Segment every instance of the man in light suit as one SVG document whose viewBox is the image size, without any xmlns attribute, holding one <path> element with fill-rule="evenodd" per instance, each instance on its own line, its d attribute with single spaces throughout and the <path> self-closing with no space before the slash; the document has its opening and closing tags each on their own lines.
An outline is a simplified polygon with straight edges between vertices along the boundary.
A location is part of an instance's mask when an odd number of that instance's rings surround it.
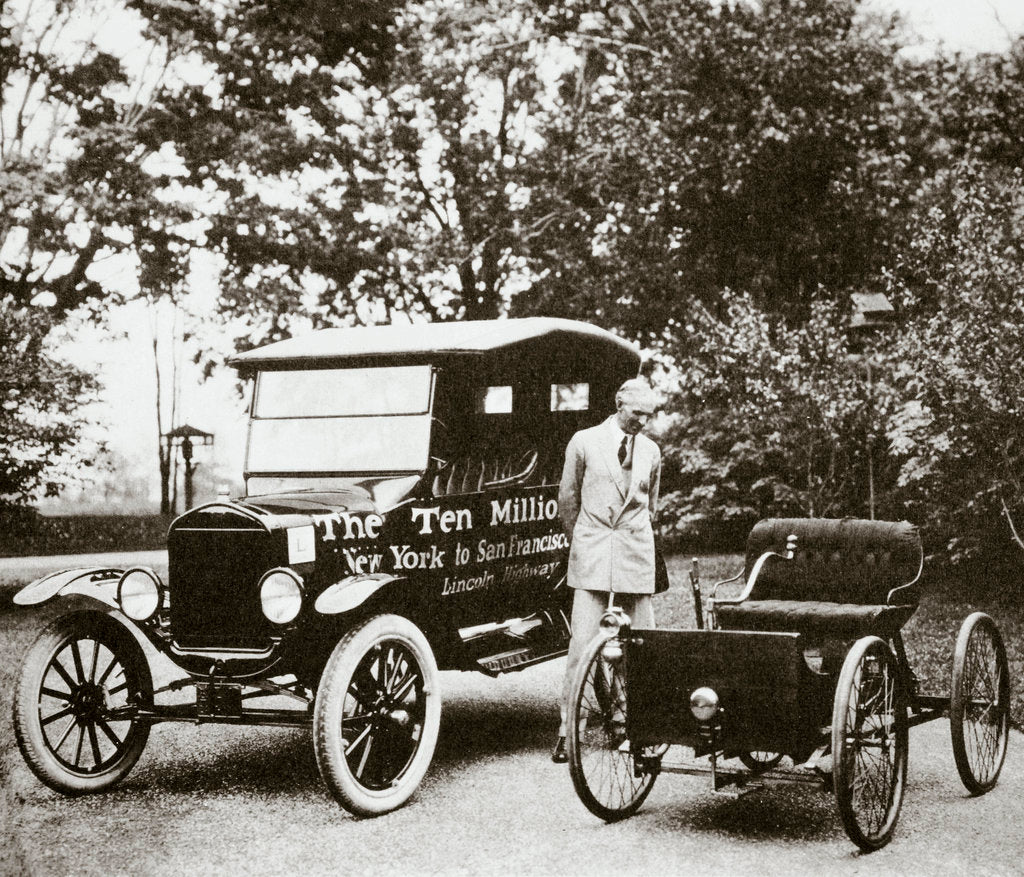
<svg viewBox="0 0 1024 877">
<path fill-rule="evenodd" d="M 571 625 L 572 631 L 563 686 L 560 730 L 551 759 L 557 763 L 566 762 L 565 737 L 569 695 L 582 652 L 598 631 L 600 618 L 608 605 L 609 593 L 614 591 L 616 604 L 625 610 L 637 627 L 654 627 L 652 596 L 655 589 L 655 551 L 652 525 L 657 504 L 662 456 L 656 443 L 639 433 L 653 415 L 656 400 L 650 386 L 643 379 L 630 379 L 616 393 L 616 413 L 598 425 L 575 433 L 567 446 L 559 493 L 559 514 L 570 543 L 567 582 L 574 591 Z"/>
</svg>

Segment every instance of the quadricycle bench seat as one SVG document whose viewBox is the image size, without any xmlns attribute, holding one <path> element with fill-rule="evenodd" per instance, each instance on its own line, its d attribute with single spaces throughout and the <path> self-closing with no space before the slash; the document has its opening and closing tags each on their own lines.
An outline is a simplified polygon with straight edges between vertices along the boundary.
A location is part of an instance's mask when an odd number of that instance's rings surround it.
<svg viewBox="0 0 1024 877">
<path fill-rule="evenodd" d="M 850 639 L 869 634 L 889 638 L 909 620 L 919 603 L 918 584 L 924 558 L 918 528 L 907 522 L 889 522 L 849 519 L 767 519 L 756 524 L 748 538 L 744 574 L 748 591 L 740 601 L 715 601 L 716 620 L 720 629 L 806 633 L 816 638 Z M 791 537 L 796 537 L 792 558 L 787 561 L 773 559 L 757 565 L 765 551 L 780 551 Z"/>
<path fill-rule="evenodd" d="M 735 606 L 726 605 L 718 607 L 718 621 L 721 629 L 771 632 L 788 631 L 804 633 L 816 639 L 830 637 L 850 639 L 870 634 L 888 637 L 901 628 L 916 610 L 916 605 L 887 606 L 883 605 L 838 603 L 822 601 L 754 600 Z"/>
</svg>

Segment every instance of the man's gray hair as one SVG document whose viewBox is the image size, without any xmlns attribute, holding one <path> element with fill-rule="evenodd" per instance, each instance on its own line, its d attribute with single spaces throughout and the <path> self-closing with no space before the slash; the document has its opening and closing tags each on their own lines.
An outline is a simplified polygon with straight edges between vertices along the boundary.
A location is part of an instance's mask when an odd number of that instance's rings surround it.
<svg viewBox="0 0 1024 877">
<path fill-rule="evenodd" d="M 625 398 L 631 398 L 644 397 L 652 401 L 656 401 L 656 395 L 648 382 L 642 378 L 632 378 L 625 381 L 620 387 L 616 393 L 615 398 L 617 407 Z"/>
</svg>

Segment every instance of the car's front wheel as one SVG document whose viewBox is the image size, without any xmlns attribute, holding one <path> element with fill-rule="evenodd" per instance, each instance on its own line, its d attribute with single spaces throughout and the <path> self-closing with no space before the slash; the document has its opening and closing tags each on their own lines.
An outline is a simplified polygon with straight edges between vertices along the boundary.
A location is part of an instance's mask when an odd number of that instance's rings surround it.
<svg viewBox="0 0 1024 877">
<path fill-rule="evenodd" d="M 439 672 L 430 646 L 422 632 L 408 619 L 395 615 L 377 615 L 365 621 L 342 637 L 328 661 L 317 692 L 314 714 L 314 748 L 321 775 L 339 802 L 354 815 L 373 817 L 401 807 L 417 789 L 431 762 L 437 739 L 440 720 Z"/>
<path fill-rule="evenodd" d="M 27 764 L 42 782 L 65 795 L 77 795 L 101 791 L 120 781 L 134 767 L 148 740 L 149 723 L 138 719 L 138 709 L 152 704 L 153 684 L 143 649 L 124 625 L 102 612 L 86 611 L 62 616 L 42 631 L 24 659 L 13 703 L 13 722 L 18 746 Z"/>
</svg>

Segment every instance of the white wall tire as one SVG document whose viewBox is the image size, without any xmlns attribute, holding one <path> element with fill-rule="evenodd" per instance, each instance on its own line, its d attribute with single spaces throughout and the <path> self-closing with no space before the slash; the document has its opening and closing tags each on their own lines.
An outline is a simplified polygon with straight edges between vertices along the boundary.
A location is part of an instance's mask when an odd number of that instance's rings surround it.
<svg viewBox="0 0 1024 877">
<path fill-rule="evenodd" d="M 321 776 L 343 808 L 357 816 L 377 816 L 404 805 L 417 789 L 432 761 L 439 731 L 441 702 L 437 664 L 424 634 L 408 619 L 395 615 L 378 615 L 368 619 L 342 637 L 327 663 L 316 696 L 313 727 L 314 749 Z"/>
</svg>

